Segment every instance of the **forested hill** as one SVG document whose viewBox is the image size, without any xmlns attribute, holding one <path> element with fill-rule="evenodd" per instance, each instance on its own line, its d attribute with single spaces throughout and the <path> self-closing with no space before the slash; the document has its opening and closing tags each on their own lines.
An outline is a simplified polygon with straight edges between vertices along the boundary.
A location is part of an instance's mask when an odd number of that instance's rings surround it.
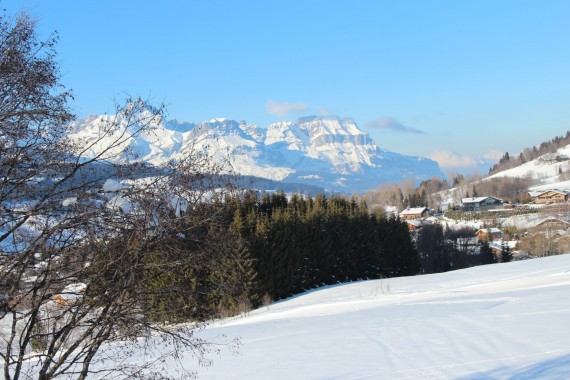
<svg viewBox="0 0 570 380">
<path fill-rule="evenodd" d="M 294 195 L 289 199 L 282 193 L 265 194 L 261 198 L 253 191 L 240 196 L 229 197 L 213 208 L 218 209 L 214 217 L 209 205 L 193 212 L 211 216 L 206 223 L 202 223 L 199 228 L 181 228 L 185 232 L 166 239 L 149 258 L 153 268 L 145 280 L 150 288 L 176 288 L 177 292 L 162 292 L 158 298 L 146 300 L 158 306 L 153 316 L 156 320 L 183 321 L 236 314 L 276 299 L 281 299 L 320 286 L 365 279 L 414 275 L 421 271 L 421 260 L 412 240 L 406 223 L 394 217 L 387 218 L 383 213 L 370 214 L 365 204 L 339 197 L 319 195 L 314 198 Z M 174 269 L 161 270 L 166 262 L 183 262 Z M 182 216 L 189 226 L 194 225 L 191 216 Z M 188 257 L 193 257 L 192 261 L 184 261 Z M 203 249 L 207 244 L 212 248 Z"/>
<path fill-rule="evenodd" d="M 494 165 L 489 171 L 489 175 L 493 175 L 506 170 L 514 168 L 533 160 L 545 154 L 554 153 L 559 149 L 570 145 L 570 131 L 567 131 L 564 136 L 558 136 L 548 141 L 543 142 L 531 148 L 525 148 L 519 155 L 512 155 L 506 152 L 497 164 Z"/>
</svg>

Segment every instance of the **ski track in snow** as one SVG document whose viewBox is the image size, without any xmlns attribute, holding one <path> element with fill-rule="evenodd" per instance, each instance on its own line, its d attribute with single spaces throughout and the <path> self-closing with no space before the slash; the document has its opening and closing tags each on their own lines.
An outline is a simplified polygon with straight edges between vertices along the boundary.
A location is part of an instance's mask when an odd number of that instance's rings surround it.
<svg viewBox="0 0 570 380">
<path fill-rule="evenodd" d="M 186 367 L 198 371 L 199 379 L 459 379 L 568 379 L 570 372 L 570 254 L 560 256 L 473 268 L 440 274 L 357 282 L 320 288 L 253 311 L 247 315 L 214 322 L 198 335 L 207 340 L 217 340 L 224 335 L 229 339 L 240 336 L 242 343 L 238 356 L 224 351 L 218 356 L 212 356 L 213 367 L 199 367 L 196 360 L 188 356 L 182 360 Z M 133 356 L 132 360 L 144 360 L 143 353 Z"/>
</svg>

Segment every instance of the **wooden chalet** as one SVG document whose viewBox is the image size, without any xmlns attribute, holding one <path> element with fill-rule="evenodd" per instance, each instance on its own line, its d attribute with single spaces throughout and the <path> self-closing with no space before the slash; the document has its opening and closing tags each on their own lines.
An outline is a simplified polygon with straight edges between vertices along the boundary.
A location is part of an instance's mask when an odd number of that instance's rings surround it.
<svg viewBox="0 0 570 380">
<path fill-rule="evenodd" d="M 570 192 L 566 191 L 556 190 L 547 190 L 534 195 L 534 202 L 538 204 L 543 204 L 562 203 L 567 202 L 569 198 Z"/>
<path fill-rule="evenodd" d="M 494 208 L 502 207 L 503 203 L 501 199 L 489 196 L 485 197 L 481 197 L 463 198 L 461 207 L 462 211 L 482 211 Z"/>
<path fill-rule="evenodd" d="M 481 241 L 491 241 L 500 240 L 502 239 L 504 234 L 503 233 L 500 229 L 496 228 L 487 228 L 483 229 L 479 229 L 477 232 L 476 230 L 475 236 Z"/>
<path fill-rule="evenodd" d="M 535 225 L 535 228 L 539 230 L 543 230 L 547 229 L 552 230 L 568 230 L 570 227 L 570 222 L 555 217 L 552 217 L 545 219 Z"/>
<path fill-rule="evenodd" d="M 408 208 L 404 210 L 399 214 L 400 218 L 404 220 L 408 220 L 424 218 L 429 216 L 429 210 L 425 207 L 419 207 L 417 208 Z"/>
<path fill-rule="evenodd" d="M 78 301 L 79 298 L 83 296 L 86 288 L 86 284 L 82 283 L 74 283 L 66 286 L 59 294 L 55 294 L 52 299 L 58 306 L 62 307 L 66 307 L 71 306 Z"/>
</svg>

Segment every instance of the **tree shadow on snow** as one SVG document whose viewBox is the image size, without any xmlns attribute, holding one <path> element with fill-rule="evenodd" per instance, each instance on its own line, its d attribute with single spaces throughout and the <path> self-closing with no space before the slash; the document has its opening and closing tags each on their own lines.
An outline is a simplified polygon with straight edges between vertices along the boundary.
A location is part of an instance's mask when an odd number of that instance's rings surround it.
<svg viewBox="0 0 570 380">
<path fill-rule="evenodd" d="M 465 377 L 461 377 L 459 380 L 503 379 L 510 380 L 524 380 L 547 379 L 566 379 L 570 378 L 570 354 L 555 358 L 523 367 L 500 367 L 490 371 L 470 375 Z"/>
</svg>

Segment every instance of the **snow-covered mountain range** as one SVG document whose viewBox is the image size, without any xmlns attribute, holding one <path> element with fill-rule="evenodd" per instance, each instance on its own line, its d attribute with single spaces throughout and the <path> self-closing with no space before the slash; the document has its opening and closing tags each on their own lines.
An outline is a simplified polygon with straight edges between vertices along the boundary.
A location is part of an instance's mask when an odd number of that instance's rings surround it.
<svg viewBox="0 0 570 380">
<path fill-rule="evenodd" d="M 444 177 L 437 163 L 431 159 L 401 155 L 378 147 L 366 132 L 360 130 L 351 118 L 311 116 L 272 124 L 265 128 L 244 122 L 224 119 L 214 119 L 196 124 L 172 120 L 157 120 L 152 130 L 133 137 L 117 148 L 117 152 L 128 146 L 128 154 L 116 154 L 110 160 L 122 163 L 141 161 L 156 165 L 182 157 L 191 150 L 205 150 L 217 160 L 227 160 L 235 173 L 276 180 L 320 186 L 331 191 L 362 191 L 389 182 L 396 183 L 406 179 L 423 180 L 435 176 Z M 79 139 L 88 145 L 96 141 L 88 150 L 87 155 L 95 155 L 127 128 L 128 122 L 115 115 L 92 116 L 75 121 L 72 125 L 72 138 Z M 100 127 L 116 119 L 119 126 L 114 133 L 101 139 Z"/>
</svg>

